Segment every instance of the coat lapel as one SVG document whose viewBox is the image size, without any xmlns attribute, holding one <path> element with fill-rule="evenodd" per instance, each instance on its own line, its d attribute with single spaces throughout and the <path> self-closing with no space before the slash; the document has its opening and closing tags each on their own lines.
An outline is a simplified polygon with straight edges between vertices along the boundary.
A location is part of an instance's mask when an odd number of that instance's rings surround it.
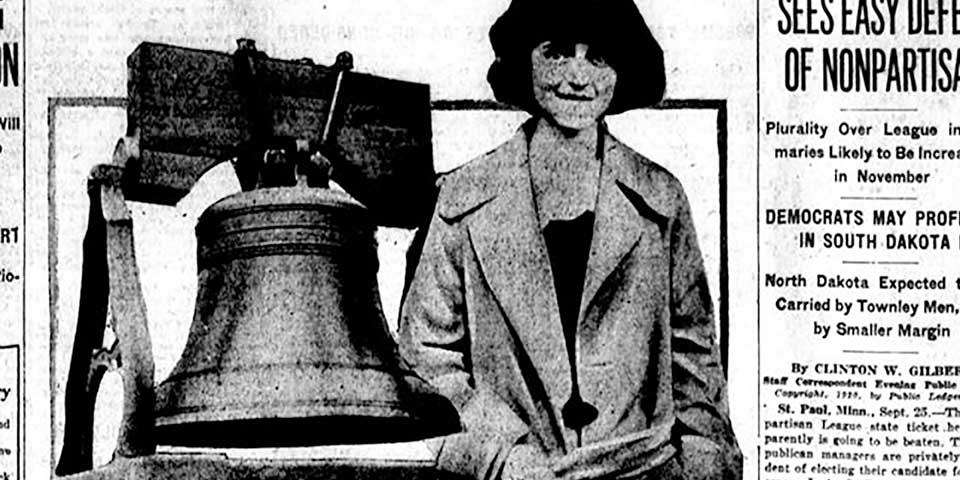
<svg viewBox="0 0 960 480">
<path fill-rule="evenodd" d="M 501 157 L 490 164 L 497 166 L 498 171 L 489 173 L 499 176 L 497 196 L 475 213 L 469 221 L 468 230 L 485 279 L 502 309 L 510 328 L 520 343 L 519 347 L 527 354 L 548 396 L 548 406 L 563 405 L 570 393 L 570 373 L 553 279 L 546 248 L 536 216 L 527 160 L 527 143 L 522 131 L 494 155 Z"/>
<path fill-rule="evenodd" d="M 563 431 L 558 411 L 571 395 L 571 374 L 549 258 L 536 214 L 527 159 L 527 142 L 522 130 L 499 149 L 491 153 L 480 181 L 484 184 L 473 193 L 478 197 L 463 204 L 479 206 L 466 209 L 470 216 L 466 221 L 471 243 L 479 262 L 483 277 L 500 307 L 511 332 L 518 341 L 519 355 L 527 355 L 534 371 L 525 373 L 527 382 L 541 382 L 547 399 L 537 398 L 538 385 L 528 384 L 536 402 L 544 401 L 552 417 L 550 422 L 558 433 Z M 662 202 L 658 188 L 647 179 L 639 178 L 637 160 L 631 157 L 628 149 L 608 135 L 606 139 L 596 214 L 581 303 L 580 319 L 581 323 L 604 282 L 645 235 L 665 234 L 667 218 L 658 213 Z"/>
<path fill-rule="evenodd" d="M 638 183 L 636 161 L 628 156 L 626 148 L 607 134 L 598 198 L 597 210 L 580 307 L 581 323 L 604 282 L 639 242 L 649 221 L 656 223 L 663 234 L 667 219 L 647 204 L 649 192 Z"/>
</svg>

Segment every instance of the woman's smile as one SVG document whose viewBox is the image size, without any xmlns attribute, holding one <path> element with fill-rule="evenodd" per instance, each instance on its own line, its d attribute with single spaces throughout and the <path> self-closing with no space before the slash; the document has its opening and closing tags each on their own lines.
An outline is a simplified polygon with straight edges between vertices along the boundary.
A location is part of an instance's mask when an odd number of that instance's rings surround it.
<svg viewBox="0 0 960 480">
<path fill-rule="evenodd" d="M 535 99 L 545 115 L 553 124 L 570 130 L 581 130 L 595 124 L 605 113 L 613 98 L 617 76 L 615 71 L 598 53 L 585 43 L 567 43 L 544 41 L 531 51 L 531 64 L 533 91 Z"/>
<path fill-rule="evenodd" d="M 574 101 L 589 101 L 594 99 L 594 96 L 576 94 L 574 93 L 565 93 L 561 91 L 557 91 L 556 94 L 560 99 Z"/>
</svg>

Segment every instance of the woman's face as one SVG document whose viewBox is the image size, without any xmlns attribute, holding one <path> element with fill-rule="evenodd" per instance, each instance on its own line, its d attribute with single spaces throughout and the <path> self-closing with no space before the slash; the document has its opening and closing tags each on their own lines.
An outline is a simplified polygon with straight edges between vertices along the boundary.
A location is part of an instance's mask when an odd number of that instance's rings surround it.
<svg viewBox="0 0 960 480">
<path fill-rule="evenodd" d="M 533 49 L 531 54 L 532 80 L 534 97 L 550 120 L 561 127 L 578 130 L 594 125 L 606 111 L 613 97 L 617 76 L 615 71 L 597 51 L 591 51 L 589 44 L 545 41 Z"/>
</svg>

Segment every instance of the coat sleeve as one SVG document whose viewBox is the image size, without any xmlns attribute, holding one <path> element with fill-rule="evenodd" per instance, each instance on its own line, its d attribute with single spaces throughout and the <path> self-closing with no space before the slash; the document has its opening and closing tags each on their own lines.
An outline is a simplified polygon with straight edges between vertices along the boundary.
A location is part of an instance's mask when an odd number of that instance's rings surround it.
<svg viewBox="0 0 960 480">
<path fill-rule="evenodd" d="M 692 435 L 705 437 L 716 443 L 727 457 L 731 468 L 739 469 L 742 461 L 729 419 L 725 378 L 716 341 L 714 318 L 707 280 L 686 196 L 680 188 L 677 201 L 678 208 L 670 229 L 671 257 L 671 329 L 673 394 L 681 435 Z"/>
<path fill-rule="evenodd" d="M 471 366 L 471 342 L 467 322 L 469 317 L 464 292 L 464 256 L 470 251 L 464 226 L 456 222 L 448 222 L 435 213 L 426 232 L 420 256 L 401 308 L 399 342 L 402 355 L 409 364 L 451 401 L 459 412 L 463 431 L 443 438 L 438 454 L 438 469 L 480 480 L 498 478 L 510 449 L 530 430 L 501 398 L 487 386 L 475 380 Z"/>
</svg>

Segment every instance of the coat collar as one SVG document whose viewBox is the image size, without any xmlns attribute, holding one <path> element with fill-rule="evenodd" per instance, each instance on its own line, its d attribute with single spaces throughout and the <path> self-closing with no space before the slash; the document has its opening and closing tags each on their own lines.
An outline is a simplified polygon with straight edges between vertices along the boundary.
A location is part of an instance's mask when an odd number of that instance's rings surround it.
<svg viewBox="0 0 960 480">
<path fill-rule="evenodd" d="M 483 156 L 458 170 L 465 170 L 457 183 L 456 198 L 446 198 L 441 207 L 440 215 L 448 222 L 453 222 L 472 213 L 498 197 L 509 197 L 531 193 L 527 187 L 529 180 L 527 147 L 533 124 L 532 120 L 524 124 L 509 140 Z M 658 223 L 664 222 L 669 216 L 674 199 L 668 196 L 662 181 L 655 178 L 653 174 L 663 169 L 620 142 L 607 131 L 605 124 L 601 124 L 601 130 L 604 137 L 604 173 L 602 182 L 608 185 L 612 182 L 619 185 L 622 192 L 634 206 L 633 212 Z"/>
<path fill-rule="evenodd" d="M 522 128 L 515 136 L 480 160 L 467 165 L 451 178 L 453 184 L 446 193 L 457 198 L 442 198 L 440 215 L 447 223 L 466 221 L 472 245 L 477 255 L 484 276 L 510 325 L 539 375 L 553 406 L 562 406 L 570 396 L 571 378 L 553 278 L 545 243 L 538 224 L 528 166 L 527 136 Z M 668 222 L 669 199 L 650 176 L 651 163 L 609 135 L 604 128 L 605 139 L 597 208 L 579 316 L 581 322 L 604 281 L 636 245 L 644 231 L 644 225 L 655 222 L 663 236 Z"/>
</svg>

